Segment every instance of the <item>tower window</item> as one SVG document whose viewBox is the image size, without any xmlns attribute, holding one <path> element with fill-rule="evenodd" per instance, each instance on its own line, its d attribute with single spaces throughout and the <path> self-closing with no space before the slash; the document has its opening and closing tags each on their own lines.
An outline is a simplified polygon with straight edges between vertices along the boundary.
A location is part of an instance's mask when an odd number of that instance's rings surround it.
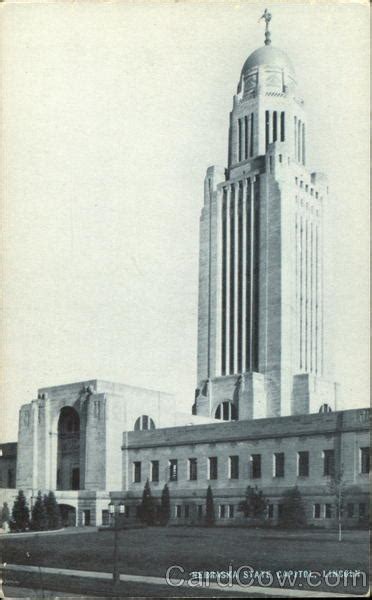
<svg viewBox="0 0 372 600">
<path fill-rule="evenodd" d="M 266 151 L 267 151 L 270 140 L 270 113 L 269 111 L 265 111 L 265 143 Z"/>
<path fill-rule="evenodd" d="M 153 420 L 153 419 L 146 415 L 142 415 L 141 417 L 138 417 L 135 423 L 134 428 L 135 431 L 144 430 L 151 430 L 155 429 L 155 424 Z"/>
<path fill-rule="evenodd" d="M 215 412 L 215 418 L 226 421 L 237 420 L 237 411 L 236 406 L 229 401 L 225 401 L 220 403 L 217 408 Z"/>
<path fill-rule="evenodd" d="M 273 114 L 273 142 L 276 142 L 277 140 L 278 126 L 277 111 L 274 111 Z"/>
<path fill-rule="evenodd" d="M 252 157 L 254 153 L 253 147 L 254 149 L 254 115 L 255 114 L 251 113 L 250 122 L 250 156 Z"/>
<path fill-rule="evenodd" d="M 245 130 L 244 141 L 244 155 L 245 159 L 247 159 L 249 155 L 249 133 L 248 120 L 248 116 L 245 116 L 244 119 L 244 126 Z"/>
<path fill-rule="evenodd" d="M 242 159 L 242 120 L 240 119 L 238 119 L 238 161 L 240 162 Z"/>
<path fill-rule="evenodd" d="M 285 112 L 281 112 L 281 116 L 280 121 L 281 124 L 280 129 L 281 133 L 280 134 L 280 139 L 281 141 L 285 141 Z"/>
</svg>

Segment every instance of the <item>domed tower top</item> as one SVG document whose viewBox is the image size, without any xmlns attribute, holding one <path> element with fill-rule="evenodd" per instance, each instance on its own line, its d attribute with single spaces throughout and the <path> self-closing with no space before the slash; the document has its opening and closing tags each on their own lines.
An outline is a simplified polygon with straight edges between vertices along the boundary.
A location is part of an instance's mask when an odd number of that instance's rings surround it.
<svg viewBox="0 0 372 600">
<path fill-rule="evenodd" d="M 286 69 L 294 76 L 295 72 L 293 65 L 287 54 L 278 48 L 268 45 L 259 48 L 252 52 L 245 62 L 242 69 L 242 74 L 243 76 L 253 69 L 262 65 L 264 65 Z"/>
</svg>

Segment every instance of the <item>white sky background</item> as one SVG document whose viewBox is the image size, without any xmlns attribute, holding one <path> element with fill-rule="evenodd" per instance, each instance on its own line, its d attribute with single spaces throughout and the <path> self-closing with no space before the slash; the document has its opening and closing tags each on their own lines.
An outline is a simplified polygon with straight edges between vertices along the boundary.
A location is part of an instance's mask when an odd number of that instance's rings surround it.
<svg viewBox="0 0 372 600">
<path fill-rule="evenodd" d="M 199 216 L 203 200 L 203 177 L 210 164 L 226 165 L 228 118 L 242 65 L 249 54 L 263 43 L 264 22 L 256 23 L 266 5 L 249 3 L 66 3 L 52 4 L 2 5 L 3 147 L 2 151 L 3 215 L 3 304 L 1 441 L 16 441 L 19 406 L 35 398 L 39 387 L 98 378 L 176 392 L 179 406 L 191 411 L 196 377 L 196 355 Z M 272 42 L 287 52 L 294 63 L 308 113 L 308 167 L 328 172 L 331 190 L 329 235 L 334 247 L 334 279 L 330 291 L 334 327 L 333 356 L 337 380 L 342 384 L 342 407 L 362 406 L 368 403 L 368 240 L 369 116 L 368 95 L 369 10 L 361 5 L 279 5 L 274 2 L 267 6 L 272 12 Z"/>
</svg>

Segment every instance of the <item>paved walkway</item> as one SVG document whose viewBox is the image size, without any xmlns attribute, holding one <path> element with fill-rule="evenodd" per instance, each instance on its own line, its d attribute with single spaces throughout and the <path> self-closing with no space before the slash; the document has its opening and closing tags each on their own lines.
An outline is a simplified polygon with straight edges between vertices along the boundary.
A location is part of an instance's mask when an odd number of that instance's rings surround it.
<svg viewBox="0 0 372 600">
<path fill-rule="evenodd" d="M 65 534 L 72 535 L 70 534 L 88 533 L 95 532 L 99 529 L 96 527 L 85 526 L 83 527 L 72 527 L 64 528 L 56 530 L 36 531 L 30 531 L 15 533 L 0 533 L 0 541 L 4 539 L 17 539 L 31 536 L 36 537 L 48 535 L 61 535 Z"/>
<path fill-rule="evenodd" d="M 342 594 L 301 590 L 297 589 L 279 588 L 274 588 L 255 586 L 246 587 L 235 584 L 223 588 L 216 583 L 210 582 L 207 589 L 211 591 L 223 591 L 226 595 L 231 594 L 238 594 L 251 595 L 256 594 L 268 597 L 302 598 L 306 597 L 321 598 L 335 598 L 350 597 L 350 594 Z M 112 573 L 76 570 L 34 566 L 3 564 L 0 568 L 1 570 L 15 572 L 41 573 L 44 575 L 54 575 L 101 580 L 112 580 Z M 165 586 L 169 589 L 170 587 L 164 578 L 159 577 L 124 574 L 120 574 L 120 581 L 129 583 L 144 584 L 148 584 L 154 586 Z M 178 592 L 184 587 L 190 589 L 190 587 L 185 581 L 181 586 L 173 587 L 174 593 Z M 194 587 L 196 595 L 199 588 Z"/>
</svg>

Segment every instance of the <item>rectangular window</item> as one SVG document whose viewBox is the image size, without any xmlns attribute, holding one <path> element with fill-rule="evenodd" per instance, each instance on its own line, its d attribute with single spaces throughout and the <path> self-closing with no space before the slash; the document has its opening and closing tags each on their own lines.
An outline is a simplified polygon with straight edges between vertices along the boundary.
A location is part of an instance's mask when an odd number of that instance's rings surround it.
<svg viewBox="0 0 372 600">
<path fill-rule="evenodd" d="M 138 483 L 141 482 L 141 462 L 139 461 L 137 461 L 133 463 L 133 479 L 134 483 Z"/>
<path fill-rule="evenodd" d="M 198 515 L 198 519 L 202 519 L 203 515 L 203 505 L 198 505 L 197 513 Z"/>
<path fill-rule="evenodd" d="M 313 505 L 313 518 L 317 519 L 321 518 L 321 505 L 318 503 L 317 503 Z"/>
<path fill-rule="evenodd" d="M 323 475 L 326 476 L 333 476 L 334 474 L 334 452 L 333 448 L 328 450 L 324 450 L 323 453 Z"/>
<path fill-rule="evenodd" d="M 194 481 L 198 480 L 197 479 L 197 459 L 195 458 L 190 458 L 188 462 L 189 472 L 189 480 Z"/>
<path fill-rule="evenodd" d="M 284 467 L 285 461 L 285 457 L 283 452 L 279 452 L 281 453 L 275 453 L 274 456 L 274 477 L 284 477 L 284 473 L 285 471 Z"/>
<path fill-rule="evenodd" d="M 230 456 L 229 459 L 229 478 L 232 479 L 238 479 L 239 477 L 239 457 L 237 456 Z"/>
<path fill-rule="evenodd" d="M 182 513 L 181 510 L 181 505 L 178 505 L 178 503 L 175 507 L 175 517 L 177 518 L 181 518 Z"/>
<path fill-rule="evenodd" d="M 281 112 L 281 141 L 284 141 L 285 139 L 285 113 L 283 112 Z"/>
<path fill-rule="evenodd" d="M 359 518 L 362 519 L 366 516 L 366 504 L 364 503 L 359 503 Z"/>
<path fill-rule="evenodd" d="M 270 131 L 270 113 L 269 111 L 265 111 L 265 146 L 267 151 L 268 147 L 268 146 L 270 142 L 270 137 L 269 139 Z"/>
<path fill-rule="evenodd" d="M 170 459 L 169 462 L 169 477 L 170 481 L 177 481 L 178 477 L 178 463 L 177 459 Z"/>
<path fill-rule="evenodd" d="M 209 457 L 208 460 L 208 479 L 211 480 L 217 480 L 218 476 L 218 461 L 217 457 Z"/>
<path fill-rule="evenodd" d="M 102 510 L 102 525 L 104 526 L 108 526 L 109 524 L 109 511 L 107 510 Z"/>
<path fill-rule="evenodd" d="M 228 517 L 230 518 L 234 518 L 234 505 L 229 504 L 231 505 L 228 506 Z"/>
<path fill-rule="evenodd" d="M 251 478 L 258 479 L 256 478 L 261 478 L 261 454 L 252 454 L 251 457 Z"/>
<path fill-rule="evenodd" d="M 224 518 L 226 517 L 226 506 L 224 505 L 220 505 L 219 508 L 219 518 L 223 519 Z"/>
<path fill-rule="evenodd" d="M 273 519 L 274 517 L 274 505 L 270 503 L 268 506 L 268 517 L 269 519 Z"/>
<path fill-rule="evenodd" d="M 276 142 L 277 140 L 278 121 L 277 116 L 277 111 L 274 111 L 273 114 L 273 142 Z"/>
<path fill-rule="evenodd" d="M 354 516 L 354 504 L 352 503 L 348 503 L 347 506 L 347 517 L 349 518 L 353 518 Z"/>
<path fill-rule="evenodd" d="M 184 507 L 184 516 L 187 520 L 189 518 L 190 514 L 190 508 L 189 504 L 185 504 Z"/>
<path fill-rule="evenodd" d="M 251 113 L 250 122 L 250 156 L 252 157 L 254 153 L 254 113 Z"/>
<path fill-rule="evenodd" d="M 370 448 L 368 447 L 363 447 L 361 448 L 360 449 L 360 467 L 361 473 L 366 474 L 368 474 L 370 470 Z"/>
<path fill-rule="evenodd" d="M 325 518 L 330 519 L 328 518 L 332 518 L 332 505 L 327 503 L 326 505 L 325 503 Z"/>
<path fill-rule="evenodd" d="M 307 451 L 302 451 L 298 452 L 298 476 L 303 477 L 308 477 L 309 475 L 309 452 Z"/>
<path fill-rule="evenodd" d="M 159 461 L 157 460 L 153 460 L 155 461 L 151 461 L 151 481 L 154 482 L 159 482 Z"/>
<path fill-rule="evenodd" d="M 238 161 L 240 162 L 242 159 L 242 120 L 240 119 L 238 119 Z"/>
</svg>

